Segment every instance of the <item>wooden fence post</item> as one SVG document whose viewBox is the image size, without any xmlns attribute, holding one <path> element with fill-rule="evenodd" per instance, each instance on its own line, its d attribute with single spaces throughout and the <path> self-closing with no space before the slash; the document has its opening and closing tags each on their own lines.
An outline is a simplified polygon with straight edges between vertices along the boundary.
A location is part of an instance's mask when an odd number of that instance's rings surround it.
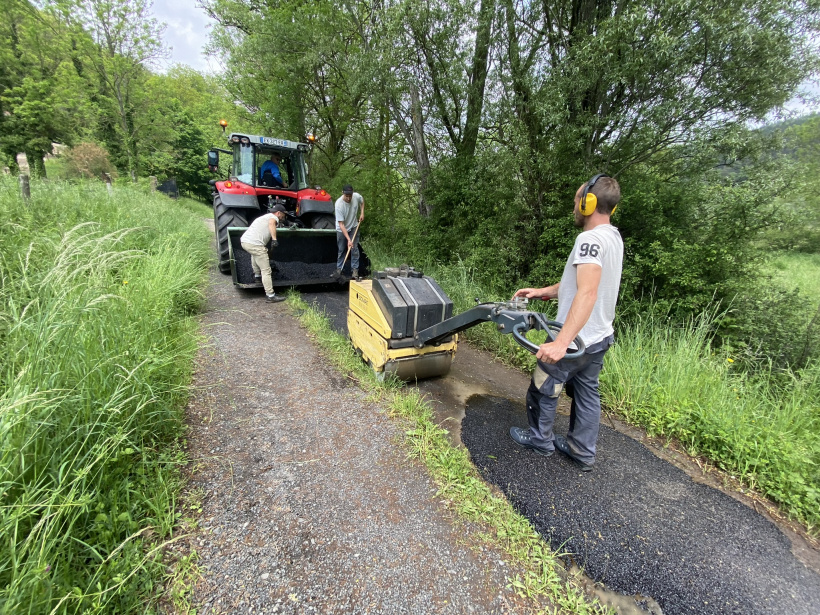
<svg viewBox="0 0 820 615">
<path fill-rule="evenodd" d="M 30 199 L 30 179 L 28 175 L 22 174 L 19 177 L 21 192 L 23 198 L 26 203 L 28 203 Z"/>
<path fill-rule="evenodd" d="M 151 191 L 156 191 L 157 189 L 157 177 L 155 176 L 149 176 Z"/>
<path fill-rule="evenodd" d="M 113 195 L 112 176 L 108 173 L 104 173 L 104 180 L 106 184 L 109 195 Z"/>
</svg>

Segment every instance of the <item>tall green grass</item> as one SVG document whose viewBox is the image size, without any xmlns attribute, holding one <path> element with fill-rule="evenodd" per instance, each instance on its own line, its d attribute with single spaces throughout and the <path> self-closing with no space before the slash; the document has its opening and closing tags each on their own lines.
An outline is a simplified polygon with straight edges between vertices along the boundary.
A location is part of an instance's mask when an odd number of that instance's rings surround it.
<svg viewBox="0 0 820 615">
<path fill-rule="evenodd" d="M 781 280 L 786 288 L 796 288 L 811 301 L 813 306 L 820 306 L 820 254 L 798 253 L 781 253 L 772 259 L 769 268 L 777 279 Z"/>
<path fill-rule="evenodd" d="M 145 612 L 161 572 L 161 546 L 174 524 L 181 458 L 182 413 L 198 338 L 194 314 L 202 303 L 201 287 L 209 258 L 208 233 L 194 208 L 134 189 L 118 188 L 112 197 L 101 184 L 33 183 L 31 203 L 20 201 L 15 181 L 0 182 L 0 337 L 4 351 L 0 357 L 0 536 L 0 611 L 11 613 Z"/>
<path fill-rule="evenodd" d="M 815 533 L 820 519 L 820 364 L 815 363 L 786 380 L 760 374 L 752 378 L 733 369 L 733 357 L 711 352 L 709 340 L 714 315 L 706 314 L 696 321 L 675 327 L 660 317 L 649 316 L 623 328 L 619 333 L 619 342 L 607 355 L 601 389 L 605 404 L 632 422 L 646 428 L 649 433 L 678 439 L 691 455 L 707 457 L 720 467 L 781 505 L 786 512 L 804 523 Z"/>
<path fill-rule="evenodd" d="M 816 362 L 787 378 L 760 373 L 753 378 L 736 369 L 732 357 L 711 349 L 711 333 L 718 315 L 712 313 L 684 325 L 675 325 L 661 316 L 649 316 L 618 328 L 615 346 L 608 352 L 601 378 L 601 394 L 606 406 L 653 434 L 679 439 L 692 455 L 701 455 L 778 503 L 785 513 L 805 524 L 816 535 L 820 521 L 820 366 Z M 462 265 L 442 266 L 434 262 L 412 263 L 436 279 L 453 300 L 456 314 L 472 306 L 476 297 L 486 300 L 509 299 L 515 288 L 494 295 L 480 287 L 471 271 Z M 518 346 L 509 335 L 503 335 L 489 325 L 480 325 L 464 333 L 469 340 L 495 353 L 504 363 L 531 371 L 535 358 Z M 401 260 L 382 247 L 369 244 L 365 247 L 376 268 L 399 265 Z M 534 302 L 533 309 L 549 312 L 555 309 L 555 302 Z"/>
</svg>

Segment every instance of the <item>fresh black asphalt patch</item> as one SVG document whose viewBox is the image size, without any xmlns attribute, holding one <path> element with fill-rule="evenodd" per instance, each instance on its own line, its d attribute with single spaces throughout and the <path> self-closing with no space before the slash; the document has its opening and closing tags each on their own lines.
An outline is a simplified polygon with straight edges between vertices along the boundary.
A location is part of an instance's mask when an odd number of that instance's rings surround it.
<svg viewBox="0 0 820 615">
<path fill-rule="evenodd" d="M 486 481 L 497 485 L 554 549 L 565 553 L 591 577 L 622 593 L 650 596 L 660 604 L 665 615 L 692 614 L 820 614 L 820 577 L 797 560 L 790 551 L 790 542 L 773 524 L 748 507 L 717 490 L 695 482 L 681 470 L 652 454 L 644 445 L 603 425 L 598 443 L 597 463 L 592 473 L 582 473 L 574 462 L 558 452 L 548 459 L 515 445 L 507 434 L 511 425 L 527 427 L 524 403 L 488 396 L 473 396 L 468 402 L 461 438 Z M 556 432 L 565 434 L 569 418 L 559 415 L 556 422 Z"/>
<path fill-rule="evenodd" d="M 510 426 L 527 426 L 522 391 L 520 401 L 480 395 L 469 398 L 460 436 L 484 479 L 500 488 L 512 504 L 565 559 L 582 567 L 587 575 L 616 592 L 653 597 L 662 607 L 664 615 L 770 614 L 813 615 L 820 613 L 820 576 L 799 562 L 790 551 L 790 542 L 776 526 L 750 508 L 714 488 L 695 482 L 677 467 L 657 457 L 642 444 L 602 424 L 595 469 L 583 474 L 573 462 L 558 452 L 548 459 L 513 444 L 508 434 Z M 335 330 L 346 334 L 347 292 L 303 293 L 303 298 L 326 312 Z M 568 418 L 558 415 L 556 433 L 566 433 Z"/>
</svg>

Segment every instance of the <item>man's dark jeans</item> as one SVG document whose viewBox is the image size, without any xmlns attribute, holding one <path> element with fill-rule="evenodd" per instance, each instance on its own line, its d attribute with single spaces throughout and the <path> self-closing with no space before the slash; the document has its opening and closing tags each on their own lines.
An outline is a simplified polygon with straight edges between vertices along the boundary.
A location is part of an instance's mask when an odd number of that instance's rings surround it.
<svg viewBox="0 0 820 615">
<path fill-rule="evenodd" d="M 337 269 L 342 270 L 344 261 L 348 251 L 348 241 L 343 232 L 336 230 L 338 254 L 337 259 Z M 352 269 L 359 269 L 359 250 L 358 246 L 359 238 L 357 231 L 357 226 L 347 230 L 353 242 L 353 247 L 351 248 L 350 255 Z"/>
</svg>

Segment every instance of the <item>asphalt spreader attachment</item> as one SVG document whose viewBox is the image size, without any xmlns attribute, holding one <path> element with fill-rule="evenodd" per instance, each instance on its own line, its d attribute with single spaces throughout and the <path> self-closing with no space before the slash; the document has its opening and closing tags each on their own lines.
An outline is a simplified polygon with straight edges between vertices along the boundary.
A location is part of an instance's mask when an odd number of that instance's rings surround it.
<svg viewBox="0 0 820 615">
<path fill-rule="evenodd" d="M 271 253 L 272 280 L 273 286 L 279 288 L 323 285 L 336 287 L 346 284 L 352 277 L 350 258 L 344 265 L 340 275 L 336 275 L 337 247 L 335 230 L 283 228 L 277 231 L 278 245 Z M 255 278 L 250 254 L 241 247 L 241 238 L 248 227 L 229 227 L 227 231 L 230 271 L 235 286 L 247 289 L 262 288 L 261 280 Z M 370 261 L 364 250 L 360 245 L 360 259 L 359 274 L 370 275 Z"/>
<path fill-rule="evenodd" d="M 534 355 L 540 347 L 525 337 L 529 330 L 545 331 L 549 340 L 554 340 L 562 324 L 546 318 L 544 313 L 527 310 L 527 299 L 518 298 L 510 301 L 481 303 L 453 317 L 453 303 L 434 279 L 411 267 L 403 266 L 373 273 L 372 279 L 350 281 L 349 291 L 348 330 L 352 344 L 380 378 L 394 373 L 400 380 L 409 381 L 444 375 L 449 372 L 457 347 L 457 333 L 484 322 L 494 322 L 499 332 L 512 334 L 517 343 Z M 586 347 L 577 337 L 567 359 L 581 358 Z"/>
</svg>

